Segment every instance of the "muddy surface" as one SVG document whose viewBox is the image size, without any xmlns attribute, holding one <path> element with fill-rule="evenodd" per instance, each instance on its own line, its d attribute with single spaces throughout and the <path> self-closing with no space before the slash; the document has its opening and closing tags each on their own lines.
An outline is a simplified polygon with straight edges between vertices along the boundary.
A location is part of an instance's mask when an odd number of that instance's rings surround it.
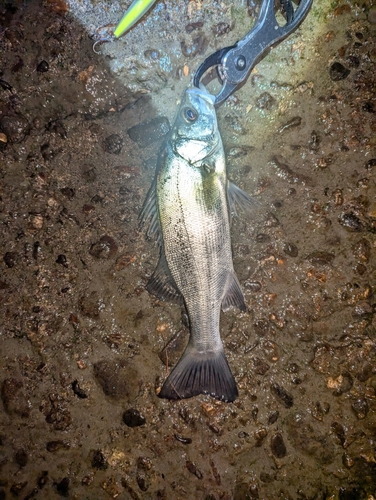
<svg viewBox="0 0 376 500">
<path fill-rule="evenodd" d="M 91 38 L 102 25 L 118 23 L 127 2 L 51 2 L 3 2 L 0 7 L 0 304 L 1 393 L 0 426 L 0 499 L 208 499 L 370 500 L 376 497 L 375 435 L 376 431 L 375 256 L 376 203 L 375 102 L 376 8 L 373 1 L 316 2 L 302 29 L 282 44 L 257 66 L 246 85 L 219 109 L 218 116 L 228 159 L 229 177 L 261 202 L 254 214 L 233 219 L 234 264 L 246 296 L 247 313 L 233 311 L 221 316 L 221 334 L 241 395 L 230 405 L 203 396 L 180 402 L 161 401 L 156 395 L 172 365 L 177 361 L 188 338 L 187 320 L 184 310 L 151 297 L 144 288 L 156 264 L 159 250 L 138 231 L 137 216 L 153 177 L 158 149 L 172 122 L 179 97 L 204 56 L 241 38 L 251 26 L 260 2 L 230 3 L 187 1 L 157 3 L 154 10 L 126 36 L 93 52 Z"/>
</svg>

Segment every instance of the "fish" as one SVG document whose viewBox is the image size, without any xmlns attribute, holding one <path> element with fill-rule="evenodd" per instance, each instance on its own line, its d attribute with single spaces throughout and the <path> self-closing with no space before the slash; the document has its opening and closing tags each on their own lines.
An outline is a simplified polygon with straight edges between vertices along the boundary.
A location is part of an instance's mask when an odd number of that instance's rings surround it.
<svg viewBox="0 0 376 500">
<path fill-rule="evenodd" d="M 225 311 L 233 306 L 246 312 L 244 296 L 233 266 L 230 233 L 231 213 L 237 213 L 237 208 L 250 211 L 257 203 L 254 199 L 227 178 L 224 148 L 219 130 L 214 103 L 215 99 L 202 84 L 200 88 L 188 87 L 184 94 L 174 123 L 164 145 L 160 150 L 155 177 L 147 195 L 140 214 L 140 227 L 147 228 L 146 236 L 157 240 L 160 250 L 158 264 L 147 285 L 147 290 L 159 298 L 185 305 L 189 319 L 190 337 L 183 355 L 162 386 L 158 396 L 172 400 L 188 398 L 202 394 L 207 394 L 226 402 L 233 402 L 238 396 L 238 389 L 225 354 L 219 327 L 221 308 Z"/>
<path fill-rule="evenodd" d="M 121 36 L 133 26 L 137 23 L 140 18 L 152 7 L 156 0 L 134 0 L 130 6 L 124 14 L 122 18 L 116 27 L 114 31 L 114 37 L 118 38 Z"/>
</svg>

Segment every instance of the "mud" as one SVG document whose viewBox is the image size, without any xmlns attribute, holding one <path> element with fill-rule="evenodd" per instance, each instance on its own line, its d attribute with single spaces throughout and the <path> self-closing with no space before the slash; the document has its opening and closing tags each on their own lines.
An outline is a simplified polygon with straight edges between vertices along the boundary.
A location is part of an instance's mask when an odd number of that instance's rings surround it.
<svg viewBox="0 0 376 500">
<path fill-rule="evenodd" d="M 246 296 L 247 312 L 230 311 L 221 317 L 221 333 L 241 396 L 231 405 L 203 396 L 171 403 L 156 397 L 163 381 L 188 339 L 188 324 L 184 309 L 151 297 L 144 288 L 157 262 L 158 249 L 138 231 L 137 217 L 153 177 L 158 149 L 174 117 L 177 101 L 202 59 L 220 47 L 231 45 L 249 30 L 260 2 L 230 3 L 187 1 L 157 3 L 147 17 L 116 43 L 100 45 L 100 55 L 92 52 L 93 35 L 116 24 L 126 6 L 123 2 L 53 1 L 5 2 L 0 7 L 0 343 L 1 354 L 0 499 L 159 499 L 372 500 L 376 492 L 375 441 L 376 424 L 375 263 L 376 202 L 375 197 L 375 6 L 372 1 L 316 1 L 302 29 L 273 51 L 254 70 L 246 85 L 218 110 L 219 123 L 228 157 L 229 177 L 258 200 L 261 206 L 253 215 L 234 218 L 232 232 L 235 267 Z"/>
</svg>

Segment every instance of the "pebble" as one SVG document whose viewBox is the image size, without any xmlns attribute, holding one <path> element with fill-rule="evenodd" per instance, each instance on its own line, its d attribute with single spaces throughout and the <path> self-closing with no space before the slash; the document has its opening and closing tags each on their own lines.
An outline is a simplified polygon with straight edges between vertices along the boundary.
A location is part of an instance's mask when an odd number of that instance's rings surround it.
<svg viewBox="0 0 376 500">
<path fill-rule="evenodd" d="M 314 251 L 305 258 L 307 261 L 314 265 L 321 266 L 327 265 L 331 265 L 334 259 L 335 255 L 332 253 L 327 252 L 323 251 Z"/>
<path fill-rule="evenodd" d="M 103 150 L 108 153 L 118 155 L 121 151 L 123 147 L 124 143 L 123 139 L 117 134 L 111 134 L 110 136 L 106 137 L 106 138 L 103 142 Z"/>
<path fill-rule="evenodd" d="M 268 92 L 264 92 L 256 99 L 256 103 L 255 104 L 258 109 L 265 110 L 269 110 L 275 105 L 276 101 Z"/>
<path fill-rule="evenodd" d="M 46 449 L 47 451 L 52 453 L 57 451 L 63 448 L 66 449 L 70 448 L 69 447 L 69 445 L 65 442 L 61 440 L 52 440 L 54 441 L 49 441 L 46 445 Z"/>
<path fill-rule="evenodd" d="M 37 71 L 43 73 L 48 71 L 49 69 L 49 65 L 47 61 L 43 60 L 37 65 Z"/>
<path fill-rule="evenodd" d="M 247 155 L 256 148 L 252 147 L 254 146 L 245 145 L 241 145 L 243 146 L 235 146 L 229 149 L 227 155 L 228 158 L 233 159 L 239 158 Z"/>
<path fill-rule="evenodd" d="M 292 128 L 294 128 L 300 126 L 302 120 L 300 116 L 295 116 L 281 126 L 278 130 L 279 133 L 282 133 Z"/>
<path fill-rule="evenodd" d="M 375 5 L 371 7 L 370 8 L 368 14 L 368 22 L 371 24 L 376 24 L 376 5 Z"/>
<path fill-rule="evenodd" d="M 212 31 L 216 38 L 224 35 L 230 32 L 232 29 L 231 25 L 225 22 L 221 22 L 212 27 Z"/>
<path fill-rule="evenodd" d="M 339 81 L 345 79 L 349 76 L 350 72 L 350 70 L 340 63 L 339 62 L 335 62 L 330 66 L 329 71 L 330 78 L 334 81 Z"/>
<path fill-rule="evenodd" d="M 82 296 L 78 302 L 79 308 L 83 315 L 93 319 L 99 318 L 100 313 L 100 309 L 101 303 L 98 292 L 94 291 Z"/>
<path fill-rule="evenodd" d="M 362 261 L 367 263 L 369 261 L 371 253 L 371 245 L 370 243 L 367 239 L 363 238 L 357 242 L 353 247 L 353 253 L 354 257 Z"/>
<path fill-rule="evenodd" d="M 88 396 L 84 390 L 80 387 L 78 381 L 76 380 L 74 380 L 71 385 L 74 393 L 78 398 L 82 399 L 86 399 Z"/>
<path fill-rule="evenodd" d="M 62 121 L 58 119 L 54 120 L 52 120 L 46 124 L 46 130 L 49 132 L 53 132 L 59 134 L 62 139 L 66 139 L 67 138 L 67 134 L 66 130 Z"/>
<path fill-rule="evenodd" d="M 17 253 L 13 252 L 6 252 L 4 256 L 3 255 L 3 259 L 8 268 L 12 268 L 16 265 L 18 256 Z"/>
<path fill-rule="evenodd" d="M 155 142 L 163 140 L 170 130 L 170 125 L 168 119 L 164 116 L 156 117 L 149 121 L 143 122 L 130 128 L 127 132 L 132 141 L 136 142 L 141 148 L 149 146 Z"/>
<path fill-rule="evenodd" d="M 29 132 L 30 128 L 28 121 L 21 113 L 16 113 L 11 115 L 2 115 L 0 119 L 0 131 L 4 133 L 9 143 L 20 143 L 26 136 Z"/>
<path fill-rule="evenodd" d="M 274 456 L 279 459 L 285 457 L 287 453 L 286 447 L 282 436 L 281 433 L 275 433 L 271 438 L 271 450 Z"/>
<path fill-rule="evenodd" d="M 137 409 L 132 408 L 127 410 L 123 413 L 123 421 L 127 426 L 132 428 L 144 425 L 146 423 L 146 419 L 145 418 Z"/>
<path fill-rule="evenodd" d="M 56 486 L 57 491 L 61 496 L 69 498 L 69 491 L 70 479 L 66 477 L 64 477 Z"/>
<path fill-rule="evenodd" d="M 196 36 L 188 43 L 185 40 L 181 41 L 181 48 L 183 55 L 187 58 L 192 58 L 198 55 L 204 54 L 209 44 L 208 40 L 204 34 L 200 34 Z"/>
<path fill-rule="evenodd" d="M 114 257 L 118 250 L 118 246 L 116 242 L 112 237 L 108 235 L 104 235 L 95 243 L 91 247 L 89 251 L 90 255 L 98 259 L 110 259 Z"/>
<path fill-rule="evenodd" d="M 149 50 L 145 50 L 144 53 L 145 58 L 156 61 L 157 60 L 160 58 L 160 54 L 159 54 L 158 50 L 152 49 L 147 49 Z"/>
<path fill-rule="evenodd" d="M 60 191 L 62 194 L 70 200 L 72 200 L 73 199 L 75 195 L 75 191 L 74 188 L 66 187 L 62 188 L 61 187 Z"/>
<path fill-rule="evenodd" d="M 351 408 L 358 420 L 360 420 L 364 419 L 367 415 L 369 410 L 369 406 L 367 400 L 365 399 L 360 398 L 352 403 Z"/>
<path fill-rule="evenodd" d="M 257 447 L 261 447 L 267 435 L 267 430 L 266 428 L 262 428 L 254 432 L 255 446 Z"/>
<path fill-rule="evenodd" d="M 92 455 L 91 464 L 94 469 L 101 470 L 106 470 L 108 467 L 108 462 L 101 450 L 93 450 Z"/>
<path fill-rule="evenodd" d="M 5 134 L 1 132 L 0 135 L 0 150 L 4 150 L 7 145 L 8 141 L 6 134 Z"/>
<path fill-rule="evenodd" d="M 83 179 L 87 182 L 93 182 L 96 180 L 97 176 L 95 168 L 92 164 L 85 164 L 81 166 L 82 175 Z"/>
<path fill-rule="evenodd" d="M 132 361 L 124 358 L 117 358 L 119 359 L 102 360 L 95 363 L 93 367 L 95 378 L 101 387 L 105 395 L 118 400 L 126 400 L 130 401 L 135 399 L 138 394 L 139 388 L 139 373 Z"/>
<path fill-rule="evenodd" d="M 275 423 L 278 419 L 280 414 L 279 415 L 279 411 L 275 410 L 270 413 L 268 417 L 268 425 L 271 425 Z"/>
<path fill-rule="evenodd" d="M 24 449 L 20 449 L 16 451 L 14 458 L 15 462 L 21 467 L 25 467 L 27 465 L 28 461 L 28 455 Z"/>
<path fill-rule="evenodd" d="M 343 212 L 339 217 L 339 222 L 344 228 L 350 232 L 359 232 L 363 231 L 364 227 L 363 224 L 355 213 L 351 212 Z"/>
<path fill-rule="evenodd" d="M 271 391 L 276 397 L 286 408 L 290 408 L 293 406 L 294 402 L 293 396 L 285 389 L 280 385 L 276 383 L 272 383 L 271 386 Z"/>
<path fill-rule="evenodd" d="M 335 448 L 331 436 L 327 436 L 326 434 L 320 434 L 316 432 L 303 413 L 289 414 L 284 423 L 284 429 L 287 432 L 290 444 L 297 450 L 305 453 L 310 456 L 314 456 L 315 460 L 320 464 L 328 464 L 333 461 L 335 454 Z"/>
<path fill-rule="evenodd" d="M 186 462 L 186 467 L 189 472 L 194 475 L 199 479 L 201 479 L 203 478 L 203 474 L 202 473 L 195 463 L 188 460 Z"/>
<path fill-rule="evenodd" d="M 252 369 L 256 374 L 261 375 L 265 375 L 265 374 L 270 368 L 270 366 L 264 361 L 257 357 L 255 357 L 251 359 L 252 365 Z"/>
<path fill-rule="evenodd" d="M 160 360 L 167 366 L 175 365 L 175 363 L 179 360 L 184 349 L 186 344 L 187 332 L 186 330 L 180 330 L 169 340 L 160 352 L 159 355 Z"/>
<path fill-rule="evenodd" d="M 56 260 L 56 263 L 61 264 L 63 266 L 67 268 L 68 266 L 66 256 L 63 254 L 59 254 Z"/>
<path fill-rule="evenodd" d="M 14 378 L 10 378 L 3 381 L 1 388 L 1 398 L 6 412 L 11 415 L 18 415 L 22 417 L 28 417 L 30 413 L 31 406 L 25 395 L 24 390 L 24 386 L 22 380 Z"/>
<path fill-rule="evenodd" d="M 197 22 L 190 23 L 185 26 L 185 30 L 188 34 L 194 31 L 195 30 L 202 28 L 204 25 L 205 24 L 201 21 Z"/>
<path fill-rule="evenodd" d="M 72 422 L 71 415 L 69 411 L 65 406 L 61 398 L 54 394 L 52 394 L 49 396 L 51 404 L 51 407 L 49 411 L 46 416 L 46 422 L 53 425 L 54 429 L 64 431 L 69 427 Z"/>
<path fill-rule="evenodd" d="M 284 247 L 283 248 L 284 253 L 292 257 L 297 257 L 299 253 L 298 250 L 298 249 L 294 244 L 290 243 L 285 243 Z"/>
<path fill-rule="evenodd" d="M 176 433 L 175 432 L 174 436 L 176 440 L 184 444 L 190 444 L 192 443 L 192 439 L 187 437 L 182 436 Z"/>
</svg>

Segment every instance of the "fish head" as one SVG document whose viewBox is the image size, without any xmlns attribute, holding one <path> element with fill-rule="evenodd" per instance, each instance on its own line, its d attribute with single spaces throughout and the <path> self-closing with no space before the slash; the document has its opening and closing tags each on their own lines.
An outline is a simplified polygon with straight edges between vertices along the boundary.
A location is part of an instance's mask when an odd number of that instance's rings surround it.
<svg viewBox="0 0 376 500">
<path fill-rule="evenodd" d="M 200 88 L 193 87 L 187 89 L 182 99 L 172 131 L 172 143 L 174 151 L 180 156 L 192 164 L 199 162 L 206 158 L 215 150 L 221 139 L 219 134 L 215 109 L 214 104 L 215 96 L 211 95 L 202 85 Z"/>
</svg>

